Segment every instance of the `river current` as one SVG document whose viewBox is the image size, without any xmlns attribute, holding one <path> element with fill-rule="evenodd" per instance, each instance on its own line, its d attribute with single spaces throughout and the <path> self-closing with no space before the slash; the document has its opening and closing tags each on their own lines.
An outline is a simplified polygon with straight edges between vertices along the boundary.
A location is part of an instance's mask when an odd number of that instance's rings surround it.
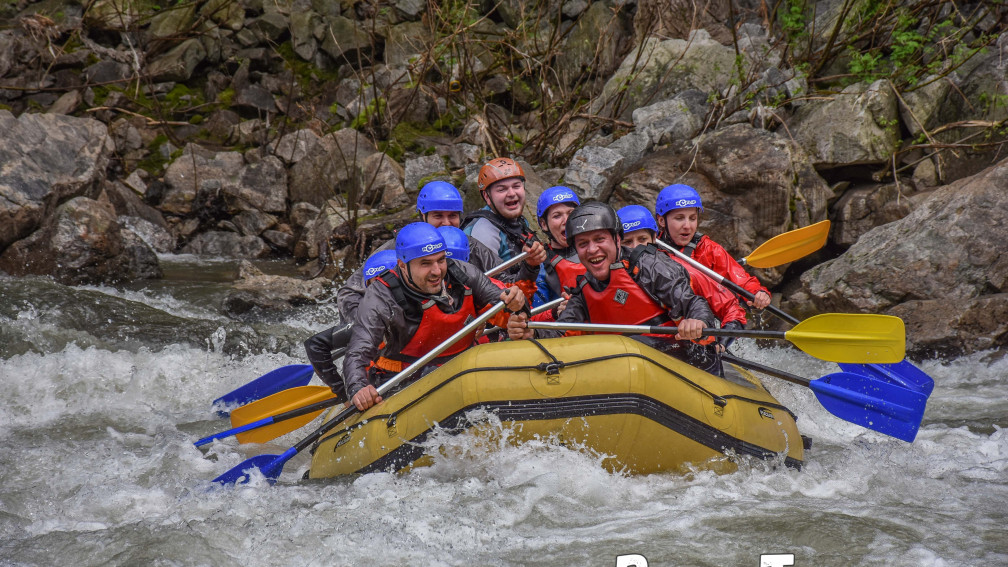
<svg viewBox="0 0 1008 567">
<path fill-rule="evenodd" d="M 402 473 L 378 473 L 324 482 L 299 480 L 309 464 L 307 454 L 292 458 L 274 487 L 261 478 L 239 488 L 219 488 L 210 481 L 255 453 L 281 453 L 315 428 L 311 425 L 263 446 L 221 441 L 201 450 L 192 441 L 231 426 L 212 411 L 211 400 L 282 365 L 306 362 L 300 341 L 337 321 L 334 306 L 324 305 L 268 316 L 253 312 L 236 321 L 220 314 L 219 305 L 234 268 L 230 263 L 169 257 L 164 280 L 129 288 L 61 286 L 43 278 L 0 279 L 0 565 L 314 566 L 331 565 L 545 565 L 614 566 L 621 555 L 642 555 L 650 565 L 759 566 L 763 554 L 793 554 L 795 566 L 826 565 L 943 566 L 1008 564 L 1008 356 L 986 353 L 916 363 L 937 382 L 916 440 L 910 445 L 831 416 L 808 389 L 764 376 L 770 392 L 799 416 L 798 427 L 814 443 L 800 472 L 764 462 L 743 462 L 738 473 L 629 476 L 604 471 L 597 457 L 549 442 L 491 447 L 468 436 L 436 435 L 427 448 L 434 465 Z M 838 370 L 836 366 L 786 347 L 766 348 L 741 340 L 734 349 L 744 357 L 813 379 Z"/>
</svg>

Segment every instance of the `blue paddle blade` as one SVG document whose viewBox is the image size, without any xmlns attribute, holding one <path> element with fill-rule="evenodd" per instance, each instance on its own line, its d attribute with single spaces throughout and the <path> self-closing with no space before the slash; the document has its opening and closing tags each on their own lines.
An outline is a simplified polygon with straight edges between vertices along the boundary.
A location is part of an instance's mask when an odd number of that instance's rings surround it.
<svg viewBox="0 0 1008 567">
<path fill-rule="evenodd" d="M 858 374 L 871 378 L 881 380 L 893 384 L 930 396 L 934 387 L 934 381 L 931 377 L 905 359 L 899 363 L 887 364 L 864 364 L 838 363 L 842 370 L 846 372 Z"/>
<path fill-rule="evenodd" d="M 836 416 L 848 421 L 887 435 L 909 442 L 914 440 L 922 420 L 927 398 L 925 394 L 883 381 L 867 379 L 864 375 L 841 371 L 809 382 L 821 405 Z"/>
<path fill-rule="evenodd" d="M 257 469 L 272 485 L 277 481 L 285 463 L 298 452 L 293 447 L 280 455 L 264 454 L 246 460 L 214 479 L 214 482 L 224 485 L 234 485 L 247 483 L 250 479 L 250 472 Z"/>
<path fill-rule="evenodd" d="M 305 386 L 311 381 L 314 371 L 310 365 L 299 364 L 285 366 L 274 370 L 214 400 L 213 405 L 217 407 L 233 407 L 243 405 L 290 388 Z M 217 412 L 226 417 L 228 412 Z"/>
</svg>

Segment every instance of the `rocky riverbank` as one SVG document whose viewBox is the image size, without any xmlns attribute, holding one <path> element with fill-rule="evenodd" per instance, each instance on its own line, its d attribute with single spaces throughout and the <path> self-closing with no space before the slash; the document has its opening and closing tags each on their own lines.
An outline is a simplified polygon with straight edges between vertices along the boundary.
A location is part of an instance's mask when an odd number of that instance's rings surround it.
<svg viewBox="0 0 1008 567">
<path fill-rule="evenodd" d="M 416 214 L 411 206 L 422 183 L 441 178 L 460 186 L 471 209 L 481 205 L 474 181 L 480 163 L 493 155 L 514 155 L 528 172 L 529 215 L 541 190 L 560 182 L 587 199 L 652 206 L 658 190 L 674 182 L 697 187 L 706 202 L 701 228 L 740 257 L 776 234 L 828 218 L 834 223 L 828 248 L 804 261 L 756 273 L 796 315 L 828 311 L 891 313 L 906 320 L 911 352 L 924 357 L 1003 347 L 1008 341 L 1008 258 L 1004 250 L 1008 171 L 1004 156 L 1008 47 L 1005 8 L 982 3 L 957 6 L 904 2 L 882 9 L 831 1 L 782 4 L 774 14 L 759 2 L 714 2 L 696 14 L 685 2 L 615 1 L 426 3 L 417 1 L 201 0 L 162 6 L 126 0 L 0 2 L 0 132 L 0 269 L 12 275 L 43 274 L 69 284 L 161 277 L 157 254 L 181 253 L 248 258 L 293 257 L 317 280 L 264 277 L 247 269 L 223 311 L 238 314 L 252 307 L 274 309 L 319 298 L 344 261 L 352 266 Z"/>
</svg>

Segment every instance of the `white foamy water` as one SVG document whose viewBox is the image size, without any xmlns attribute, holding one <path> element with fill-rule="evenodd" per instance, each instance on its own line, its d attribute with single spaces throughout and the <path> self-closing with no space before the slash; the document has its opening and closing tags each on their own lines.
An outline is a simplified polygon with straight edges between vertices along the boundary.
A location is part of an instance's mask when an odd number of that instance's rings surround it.
<svg viewBox="0 0 1008 567">
<path fill-rule="evenodd" d="M 796 565 L 1006 565 L 1008 555 L 1008 358 L 975 354 L 945 363 L 926 361 L 919 366 L 937 381 L 918 437 L 912 445 L 862 428 L 827 413 L 808 389 L 765 377 L 770 390 L 799 417 L 799 429 L 814 440 L 801 472 L 763 462 L 747 462 L 734 474 L 622 476 L 601 469 L 599 456 L 544 442 L 512 446 L 439 433 L 427 445 L 435 464 L 403 474 L 379 473 L 332 481 L 301 481 L 308 455 L 292 458 L 275 487 L 260 479 L 245 487 L 221 489 L 209 481 L 256 453 L 280 453 L 312 431 L 318 422 L 264 446 L 219 441 L 200 451 L 191 442 L 228 426 L 210 408 L 212 399 L 279 366 L 305 361 L 287 352 L 224 350 L 224 330 L 205 340 L 120 348 L 80 339 L 89 333 L 85 325 L 65 331 L 75 338 L 53 350 L 36 347 L 0 360 L 0 565 L 614 565 L 617 554 L 643 554 L 651 565 L 758 565 L 762 553 L 794 553 Z M 735 348 L 740 355 L 812 378 L 837 371 L 836 366 L 788 349 L 758 349 L 750 343 Z M 31 342 L 30 326 L 49 325 L 42 310 L 33 317 L 0 317 L 0 331 Z M 179 307 L 163 296 L 150 302 L 181 317 L 202 309 Z M 131 301 L 145 301 L 146 293 L 123 293 Z M 505 440 L 508 428 L 487 417 Z"/>
</svg>

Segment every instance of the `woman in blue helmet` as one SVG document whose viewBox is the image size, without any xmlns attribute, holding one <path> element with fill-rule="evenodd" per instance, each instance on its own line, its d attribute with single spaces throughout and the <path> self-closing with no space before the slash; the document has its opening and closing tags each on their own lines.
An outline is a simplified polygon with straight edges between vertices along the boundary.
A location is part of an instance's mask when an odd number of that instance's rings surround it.
<svg viewBox="0 0 1008 567">
<path fill-rule="evenodd" d="M 705 299 L 720 322 L 722 328 L 733 329 L 743 329 L 747 323 L 746 314 L 737 297 L 726 288 L 675 255 L 670 255 L 671 259 L 683 266 L 690 275 L 690 286 L 695 294 Z M 616 212 L 624 229 L 623 245 L 632 250 L 640 246 L 651 246 L 657 254 L 660 250 L 653 246 L 659 230 L 654 217 L 648 209 L 640 205 L 629 205 Z M 718 349 L 723 352 L 732 341 L 732 337 L 718 337 Z"/>
<path fill-rule="evenodd" d="M 426 223 L 413 223 L 401 229 L 396 238 L 397 267 L 376 277 L 368 287 L 358 308 L 343 366 L 346 392 L 356 407 L 362 411 L 381 401 L 376 387 L 437 346 L 460 329 L 483 308 L 502 300 L 512 312 L 527 310 L 523 294 L 514 286 L 503 291 L 473 265 L 446 258 L 446 242 L 437 229 Z M 449 357 L 471 346 L 473 339 L 462 339 L 431 364 L 439 365 Z M 506 313 L 501 313 L 492 323 L 506 325 Z"/>
<path fill-rule="evenodd" d="M 622 225 L 624 233 L 622 241 L 623 245 L 632 249 L 638 246 L 650 244 L 654 242 L 659 230 L 654 217 L 648 209 L 641 205 L 628 205 L 618 210 L 617 215 Z"/>
<path fill-rule="evenodd" d="M 703 210 L 701 198 L 695 189 L 687 185 L 676 184 L 664 187 L 657 197 L 655 210 L 661 230 L 659 238 L 714 271 L 722 275 L 754 295 L 754 300 L 750 304 L 760 310 L 770 304 L 771 298 L 769 290 L 761 284 L 757 278 L 746 272 L 722 246 L 697 230 L 700 214 Z"/>
<path fill-rule="evenodd" d="M 544 190 L 537 203 L 537 217 L 539 226 L 548 237 L 547 260 L 541 265 L 533 306 L 539 306 L 562 296 L 566 288 L 574 288 L 577 277 L 585 273 L 584 267 L 580 263 L 576 253 L 566 238 L 566 221 L 570 213 L 581 203 L 574 190 L 564 186 L 554 186 Z"/>
</svg>

